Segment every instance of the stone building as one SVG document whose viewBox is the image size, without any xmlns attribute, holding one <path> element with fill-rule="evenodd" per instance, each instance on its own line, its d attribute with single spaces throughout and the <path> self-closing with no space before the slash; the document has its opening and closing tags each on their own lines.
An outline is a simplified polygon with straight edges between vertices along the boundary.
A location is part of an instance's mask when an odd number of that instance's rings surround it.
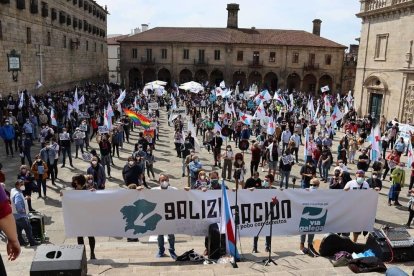
<svg viewBox="0 0 414 276">
<path fill-rule="evenodd" d="M 108 75 L 107 70 L 108 55 L 106 39 L 107 25 L 107 10 L 91 0 L 0 0 L 0 93 L 5 94 L 11 92 L 17 94 L 18 90 L 28 89 L 32 91 L 38 79 L 44 86 L 35 93 L 45 92 L 49 89 L 66 88 L 90 80 L 107 80 Z M 9 69 L 17 69 L 19 65 L 20 56 L 20 71 L 9 71 Z M 12 68 L 8 68 L 11 61 Z"/>
<path fill-rule="evenodd" d="M 126 87 L 139 87 L 148 82 L 156 79 L 181 83 L 192 80 L 204 83 L 208 81 L 212 84 L 225 80 L 228 85 L 233 85 L 240 81 L 241 88 L 245 88 L 253 83 L 267 87 L 274 91 L 278 88 L 286 88 L 306 91 L 315 93 L 322 86 L 328 85 L 334 90 L 340 88 L 345 46 L 339 44 L 324 38 L 320 37 L 321 23 L 319 19 L 313 21 L 313 33 L 297 30 L 257 29 L 253 27 L 248 29 L 238 27 L 239 4 L 227 4 L 228 20 L 227 28 L 205 28 L 187 27 L 183 28 L 167 27 L 157 27 L 129 37 L 119 40 L 121 47 L 121 78 Z"/>
<path fill-rule="evenodd" d="M 343 67 L 342 78 L 342 94 L 347 94 L 350 90 L 352 94 L 354 92 L 356 73 L 358 54 L 359 45 L 351 44 L 349 48 L 349 51 L 345 54 Z"/>
<path fill-rule="evenodd" d="M 362 116 L 369 113 L 377 117 L 384 115 L 388 119 L 397 118 L 404 122 L 414 119 L 414 69 L 413 64 L 414 16 L 414 0 L 361 0 L 361 9 L 357 16 L 362 19 L 362 26 L 354 97 L 357 109 Z"/>
<path fill-rule="evenodd" d="M 108 66 L 109 78 L 109 82 L 116 83 L 121 83 L 120 68 L 120 44 L 118 40 L 126 37 L 129 35 L 114 35 L 116 36 L 109 37 L 107 38 L 108 52 Z"/>
</svg>

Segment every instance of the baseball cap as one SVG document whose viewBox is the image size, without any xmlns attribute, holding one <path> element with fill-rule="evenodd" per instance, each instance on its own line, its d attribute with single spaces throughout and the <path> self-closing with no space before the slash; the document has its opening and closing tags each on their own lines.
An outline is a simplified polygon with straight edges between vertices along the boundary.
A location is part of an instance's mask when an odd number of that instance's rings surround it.
<svg viewBox="0 0 414 276">
<path fill-rule="evenodd" d="M 357 170 L 356 174 L 360 174 L 365 175 L 365 171 L 361 170 Z"/>
</svg>

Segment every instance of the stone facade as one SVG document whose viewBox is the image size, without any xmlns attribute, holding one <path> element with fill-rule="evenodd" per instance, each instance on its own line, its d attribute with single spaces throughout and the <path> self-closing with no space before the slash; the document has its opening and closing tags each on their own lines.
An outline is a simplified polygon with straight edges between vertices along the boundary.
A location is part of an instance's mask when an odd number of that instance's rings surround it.
<svg viewBox="0 0 414 276">
<path fill-rule="evenodd" d="M 344 94 L 350 91 L 353 95 L 355 84 L 356 72 L 358 56 L 358 50 L 359 46 L 357 45 L 351 44 L 349 48 L 349 50 L 345 55 L 343 67 L 342 78 L 342 88 L 343 94 Z"/>
<path fill-rule="evenodd" d="M 107 39 L 108 51 L 108 66 L 109 78 L 109 82 L 116 83 L 121 83 L 120 66 L 120 45 L 117 39 L 121 39 L 126 37 L 129 35 L 117 35 Z"/>
<path fill-rule="evenodd" d="M 354 97 L 357 109 L 361 115 L 370 113 L 377 117 L 384 115 L 388 119 L 396 118 L 403 122 L 414 119 L 414 72 L 413 61 L 414 17 L 414 0 L 361 0 L 361 11 L 357 16 L 362 19 L 362 26 Z"/>
<path fill-rule="evenodd" d="M 239 81 L 242 88 L 246 89 L 253 83 L 269 88 L 273 91 L 279 88 L 294 89 L 314 93 L 322 86 L 329 85 L 332 90 L 340 89 L 345 46 L 303 31 L 245 29 L 237 28 L 237 12 L 238 6 L 229 6 L 229 28 L 156 28 L 119 40 L 121 44 L 121 74 L 122 82 L 127 87 L 141 87 L 146 83 L 157 79 L 180 84 L 184 82 L 193 80 L 204 83 L 217 84 L 224 79 L 228 85 L 234 85 Z M 320 30 L 320 20 L 315 20 L 319 25 L 315 30 Z"/>
<path fill-rule="evenodd" d="M 107 26 L 107 11 L 94 1 L 70 0 L 39 1 L 35 0 L 2 0 L 0 6 L 0 94 L 13 93 L 25 89 L 32 90 L 39 79 L 44 86 L 34 93 L 44 92 L 50 89 L 63 89 L 90 80 L 97 80 L 106 81 L 108 77 L 107 58 L 108 53 L 106 40 Z M 8 71 L 8 55 L 14 49 L 21 59 L 21 70 L 18 74 L 17 81 L 13 81 L 12 72 Z"/>
</svg>

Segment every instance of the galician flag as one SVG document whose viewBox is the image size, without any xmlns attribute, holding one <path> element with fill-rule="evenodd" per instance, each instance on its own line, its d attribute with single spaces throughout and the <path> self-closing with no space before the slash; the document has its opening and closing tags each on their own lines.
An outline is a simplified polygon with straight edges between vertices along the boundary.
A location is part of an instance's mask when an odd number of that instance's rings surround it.
<svg viewBox="0 0 414 276">
<path fill-rule="evenodd" d="M 254 118 L 257 119 L 264 119 L 266 116 L 265 108 L 264 107 L 263 102 L 261 102 L 258 107 L 254 115 Z"/>
<path fill-rule="evenodd" d="M 253 118 L 253 116 L 246 114 L 242 112 L 240 112 L 239 115 L 240 121 L 244 122 L 243 123 L 247 125 L 251 125 Z"/>
<path fill-rule="evenodd" d="M 381 145 L 380 147 L 381 135 L 379 125 L 378 123 L 376 126 L 376 127 L 371 130 L 371 133 L 369 137 L 368 136 L 368 140 L 371 144 L 371 150 L 370 154 L 371 160 L 376 161 L 380 158 L 381 154 L 381 149 L 380 151 Z"/>
<path fill-rule="evenodd" d="M 273 117 L 269 117 L 269 120 L 267 128 L 267 134 L 269 135 L 273 135 L 275 132 L 275 124 L 273 120 Z"/>
<path fill-rule="evenodd" d="M 76 112 L 79 112 L 79 102 L 77 88 L 76 88 L 74 97 L 73 108 Z"/>
<path fill-rule="evenodd" d="M 113 117 L 114 115 L 114 113 L 111 105 L 108 101 L 107 112 L 107 113 L 109 117 Z"/>
<path fill-rule="evenodd" d="M 239 259 L 239 254 L 236 249 L 236 233 L 234 220 L 231 212 L 229 199 L 228 198 L 227 190 L 223 179 L 221 186 L 222 190 L 222 200 L 223 202 L 221 208 L 221 227 L 220 232 L 226 235 L 226 252 L 232 256 L 236 259 Z"/>
<path fill-rule="evenodd" d="M 327 113 L 331 113 L 330 112 L 332 105 L 331 103 L 328 95 L 327 94 L 324 98 L 325 109 Z"/>
<path fill-rule="evenodd" d="M 411 168 L 411 165 L 414 161 L 414 156 L 412 144 L 409 141 L 408 146 L 408 157 L 406 165 L 406 167 Z"/>
<path fill-rule="evenodd" d="M 126 96 L 126 90 L 125 90 L 121 92 L 120 95 L 117 100 L 117 103 L 120 104 L 123 102 Z"/>
<path fill-rule="evenodd" d="M 57 122 L 55 112 L 53 108 L 51 110 L 51 116 L 50 114 L 51 118 L 51 123 L 52 125 L 57 127 Z"/>
<path fill-rule="evenodd" d="M 303 148 L 304 148 L 304 158 L 305 162 L 306 162 L 308 154 L 309 140 L 309 130 L 310 132 L 309 128 L 306 128 L 304 132 L 305 132 L 305 144 Z"/>
<path fill-rule="evenodd" d="M 83 96 L 79 99 L 78 104 L 81 105 L 85 103 L 84 95 L 81 95 Z"/>
<path fill-rule="evenodd" d="M 338 105 L 335 105 L 333 112 L 331 116 L 331 122 L 333 126 L 335 123 L 343 118 L 343 114 L 339 109 Z"/>
</svg>

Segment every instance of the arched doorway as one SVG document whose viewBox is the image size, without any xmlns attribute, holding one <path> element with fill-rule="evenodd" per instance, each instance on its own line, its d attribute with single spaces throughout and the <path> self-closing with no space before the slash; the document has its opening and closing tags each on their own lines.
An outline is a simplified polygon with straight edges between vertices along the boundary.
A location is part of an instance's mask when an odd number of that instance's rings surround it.
<svg viewBox="0 0 414 276">
<path fill-rule="evenodd" d="M 278 84 L 278 78 L 276 74 L 272 72 L 270 72 L 265 75 L 264 80 L 265 88 L 273 92 L 277 90 Z"/>
<path fill-rule="evenodd" d="M 180 73 L 179 78 L 180 84 L 181 84 L 192 81 L 192 73 L 191 71 L 187 69 L 183 69 Z"/>
<path fill-rule="evenodd" d="M 300 88 L 300 77 L 297 73 L 293 73 L 289 75 L 287 79 L 287 87 L 289 92 L 292 92 L 294 90 L 298 91 Z"/>
<path fill-rule="evenodd" d="M 305 92 L 309 93 L 314 94 L 316 89 L 317 81 L 316 77 L 312 74 L 307 74 L 303 79 L 302 91 Z"/>
<path fill-rule="evenodd" d="M 194 78 L 196 82 L 200 83 L 200 84 L 204 85 L 209 78 L 208 79 L 208 74 L 205 70 L 201 69 L 197 71 L 196 72 Z"/>
<path fill-rule="evenodd" d="M 368 112 L 371 116 L 379 121 L 381 114 L 383 114 L 383 110 L 385 97 L 385 94 L 388 90 L 388 86 L 386 82 L 380 78 L 376 76 L 370 76 L 364 83 L 364 87 L 367 91 L 365 100 L 367 100 L 366 105 L 368 108 Z M 404 109 L 403 114 L 405 118 L 413 115 L 405 115 L 406 112 L 410 112 L 411 99 L 407 97 L 404 103 Z M 411 102 L 414 104 L 414 101 Z"/>
<path fill-rule="evenodd" d="M 158 75 L 158 80 L 164 81 L 168 83 L 166 84 L 170 84 L 171 82 L 171 74 L 169 70 L 165 68 L 163 68 L 159 70 Z"/>
<path fill-rule="evenodd" d="M 238 71 L 233 74 L 233 85 L 236 85 L 239 81 L 239 91 L 243 91 L 244 87 L 246 84 L 246 75 L 245 73 L 241 71 Z"/>
<path fill-rule="evenodd" d="M 129 86 L 133 89 L 137 89 L 142 86 L 141 72 L 136 68 L 132 68 L 129 72 Z"/>
<path fill-rule="evenodd" d="M 156 73 L 154 69 L 152 68 L 148 68 L 144 70 L 143 76 L 143 80 L 144 84 L 149 83 L 147 82 L 155 81 L 156 79 Z"/>
<path fill-rule="evenodd" d="M 333 81 L 331 76 L 327 75 L 323 75 L 319 80 L 319 90 L 321 87 L 328 86 L 329 86 L 330 91 L 332 92 L 333 90 Z"/>
<path fill-rule="evenodd" d="M 219 86 L 220 84 L 224 79 L 223 72 L 217 69 L 215 70 L 213 70 L 210 75 L 210 81 L 211 85 L 214 85 Z"/>
<path fill-rule="evenodd" d="M 259 88 L 259 90 L 262 84 L 262 76 L 258 71 L 254 71 L 250 73 L 248 81 L 248 85 L 256 84 Z"/>
</svg>

